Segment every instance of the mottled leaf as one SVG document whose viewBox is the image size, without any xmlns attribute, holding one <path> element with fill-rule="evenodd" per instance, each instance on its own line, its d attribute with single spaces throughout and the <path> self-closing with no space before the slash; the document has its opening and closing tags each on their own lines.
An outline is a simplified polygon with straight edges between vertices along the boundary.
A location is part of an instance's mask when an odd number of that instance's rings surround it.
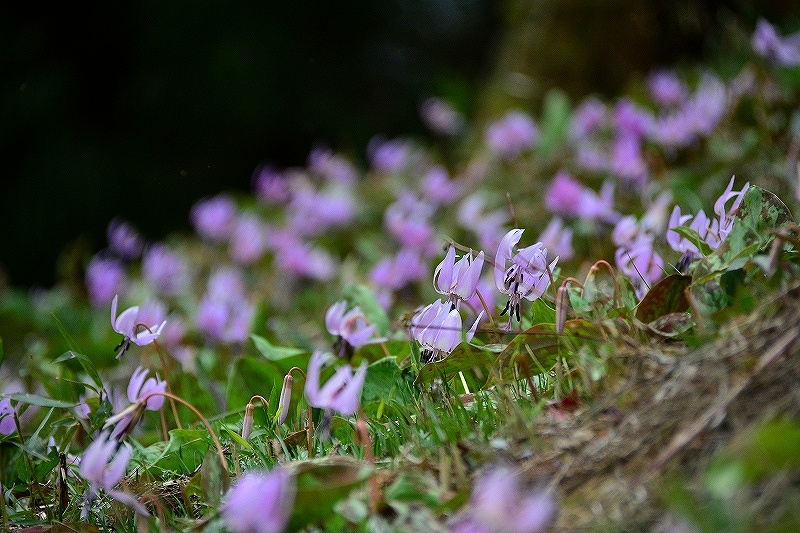
<svg viewBox="0 0 800 533">
<path fill-rule="evenodd" d="M 692 277 L 679 274 L 672 274 L 651 287 L 636 309 L 635 317 L 643 322 L 648 323 L 668 314 L 686 311 L 690 307 L 684 291 L 692 284 Z"/>
<path fill-rule="evenodd" d="M 472 386 L 479 388 L 485 384 L 489 377 L 492 368 L 498 358 L 498 347 L 480 346 L 462 342 L 442 361 L 425 364 L 420 370 L 415 383 L 420 384 L 430 384 L 438 377 L 447 382 L 461 372 L 469 376 Z"/>
</svg>

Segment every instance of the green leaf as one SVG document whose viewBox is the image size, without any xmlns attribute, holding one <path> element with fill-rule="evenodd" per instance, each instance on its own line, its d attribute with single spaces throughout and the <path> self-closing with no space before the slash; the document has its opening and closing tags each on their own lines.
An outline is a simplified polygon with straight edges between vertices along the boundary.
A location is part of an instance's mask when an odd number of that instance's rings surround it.
<svg viewBox="0 0 800 533">
<path fill-rule="evenodd" d="M 364 403 L 387 398 L 390 392 L 402 385 L 404 379 L 403 374 L 394 357 L 387 357 L 368 366 L 362 393 L 362 402 Z M 392 398 L 397 398 L 395 393 Z"/>
<path fill-rule="evenodd" d="M 411 343 L 407 340 L 400 341 L 386 341 L 382 343 L 373 343 L 360 346 L 354 352 L 350 362 L 357 366 L 363 360 L 373 363 L 387 357 L 387 353 L 391 356 L 396 357 L 399 362 L 411 353 Z"/>
<path fill-rule="evenodd" d="M 388 317 L 375 298 L 373 291 L 364 285 L 353 285 L 346 288 L 343 292 L 343 297 L 348 303 L 350 307 L 358 306 L 364 314 L 369 322 L 376 326 L 376 333 L 380 336 L 387 336 L 391 331 Z"/>
<path fill-rule="evenodd" d="M 311 524 L 318 523 L 331 516 L 335 504 L 347 496 L 355 489 L 363 485 L 369 478 L 373 469 L 363 462 L 343 457 L 330 457 L 323 459 L 290 463 L 289 468 L 295 473 L 296 485 L 296 495 L 288 530 L 293 531 L 302 529 Z"/>
<path fill-rule="evenodd" d="M 686 239 L 691 243 L 695 245 L 703 256 L 707 256 L 713 253 L 713 248 L 702 238 L 698 232 L 686 226 L 677 226 L 670 229 Z"/>
<path fill-rule="evenodd" d="M 227 396 L 229 409 L 235 409 L 244 408 L 253 395 L 260 395 L 269 400 L 271 396 L 278 397 L 285 374 L 274 362 L 248 357 L 243 357 L 234 364 L 228 384 Z M 270 401 L 270 414 L 274 413 L 277 408 L 277 402 Z M 256 409 L 256 416 L 261 418 L 264 409 Z M 266 423 L 266 419 L 261 419 L 261 423 Z"/>
<path fill-rule="evenodd" d="M 0 363 L 1 365 L 4 360 L 4 350 L 2 337 L 0 337 Z"/>
<path fill-rule="evenodd" d="M 661 280 L 649 290 L 636 309 L 635 317 L 645 323 L 650 323 L 665 315 L 686 311 L 690 307 L 684 291 L 692 284 L 692 277 L 679 274 L 673 274 Z"/>
<path fill-rule="evenodd" d="M 538 145 L 538 151 L 542 158 L 548 157 L 558 145 L 562 143 L 566 136 L 568 129 L 570 118 L 570 107 L 569 100 L 565 93 L 557 89 L 552 89 L 545 95 Z"/>
<path fill-rule="evenodd" d="M 173 472 L 184 474 L 192 473 L 202 462 L 210 447 L 210 438 L 208 432 L 204 429 L 174 429 L 169 431 L 169 440 L 161 455 L 155 462 L 155 466 Z"/>
<path fill-rule="evenodd" d="M 484 346 L 477 346 L 462 341 L 444 360 L 426 364 L 420 370 L 415 382 L 417 384 L 429 384 L 438 378 L 448 381 L 462 372 L 471 384 L 472 387 L 481 388 L 486 384 L 498 356 L 498 349 Z"/>
<path fill-rule="evenodd" d="M 54 360 L 53 364 L 61 363 L 66 361 L 77 360 L 87 374 L 92 380 L 98 388 L 102 388 L 103 384 L 101 379 L 91 360 L 86 356 L 71 350 L 66 352 Z"/>
<path fill-rule="evenodd" d="M 253 341 L 257 349 L 267 360 L 274 361 L 279 361 L 297 356 L 303 354 L 307 354 L 307 351 L 299 348 L 283 347 L 276 346 L 270 343 L 266 338 L 253 334 L 250 337 Z"/>
<path fill-rule="evenodd" d="M 3 397 L 11 399 L 21 403 L 45 407 L 68 408 L 74 408 L 76 404 L 75 402 L 69 402 L 61 401 L 33 394 L 21 393 L 12 393 L 14 394 L 3 395 Z"/>
</svg>

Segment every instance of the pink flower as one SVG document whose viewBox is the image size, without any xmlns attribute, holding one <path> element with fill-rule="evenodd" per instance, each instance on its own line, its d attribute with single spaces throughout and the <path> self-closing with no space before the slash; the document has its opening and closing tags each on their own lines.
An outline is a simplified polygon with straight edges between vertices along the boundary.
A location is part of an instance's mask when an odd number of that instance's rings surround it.
<svg viewBox="0 0 800 533">
<path fill-rule="evenodd" d="M 0 434 L 9 435 L 16 431 L 16 424 L 14 420 L 14 408 L 12 407 L 10 398 L 5 398 L 0 401 Z"/>
<path fill-rule="evenodd" d="M 84 479 L 89 482 L 89 486 L 81 516 L 85 519 L 89 513 L 93 499 L 101 488 L 111 497 L 131 507 L 141 515 L 148 516 L 147 510 L 135 497 L 125 492 L 113 490 L 122 478 L 132 455 L 132 451 L 128 446 L 122 445 L 110 436 L 108 432 L 104 432 L 88 446 L 80 460 L 79 472 Z"/>
<path fill-rule="evenodd" d="M 800 33 L 796 33 L 788 36 L 782 37 L 778 34 L 775 28 L 769 22 L 762 18 L 758 21 L 752 37 L 752 47 L 758 54 L 770 61 L 780 66 L 789 67 L 800 65 Z"/>
<path fill-rule="evenodd" d="M 454 350 L 456 346 L 462 342 L 462 320 L 458 311 L 451 303 L 438 300 L 419 311 L 412 317 L 409 332 L 412 337 L 420 343 L 423 348 L 422 357 L 425 362 L 441 360 Z M 471 340 L 483 315 L 482 310 L 473 325 L 467 333 L 466 338 L 467 343 Z"/>
<path fill-rule="evenodd" d="M 525 248 L 519 249 L 515 255 L 513 249 L 519 241 L 524 230 L 520 229 L 513 229 L 504 236 L 496 253 L 494 269 L 495 285 L 500 292 L 509 296 L 509 300 L 501 315 L 508 311 L 509 315 L 508 329 L 510 329 L 513 317 L 516 315 L 518 322 L 520 318 L 519 306 L 521 297 L 532 301 L 541 296 L 551 283 L 548 271 L 554 269 L 559 259 L 557 256 L 548 267 L 547 262 L 547 251 L 540 242 Z"/>
<path fill-rule="evenodd" d="M 123 220 L 115 219 L 109 223 L 107 230 L 107 236 L 110 247 L 118 256 L 124 259 L 136 259 L 141 254 L 144 247 L 144 242 L 141 236 L 133 226 Z"/>
<path fill-rule="evenodd" d="M 464 254 L 459 261 L 455 262 L 455 247 L 451 245 L 444 260 L 436 268 L 434 274 L 434 287 L 439 294 L 449 295 L 449 301 L 457 306 L 459 301 L 470 299 L 475 292 L 484 261 L 484 252 L 482 251 L 473 259 L 471 254 Z"/>
<path fill-rule="evenodd" d="M 360 403 L 360 398 L 367 370 L 367 366 L 365 361 L 354 373 L 349 365 L 345 365 L 338 368 L 333 376 L 321 387 L 320 382 L 320 372 L 324 362 L 322 352 L 316 351 L 312 356 L 308 366 L 305 393 L 310 406 L 334 411 L 345 416 L 351 416 L 358 410 Z"/>
<path fill-rule="evenodd" d="M 590 220 L 614 222 L 620 217 L 613 209 L 613 185 L 609 184 L 604 187 L 600 195 L 582 185 L 574 178 L 566 172 L 560 171 L 553 180 L 545 195 L 545 205 L 549 211 L 562 215 L 578 217 Z"/>
<path fill-rule="evenodd" d="M 463 520 L 456 523 L 453 531 L 460 532 L 489 533 L 538 533 L 546 531 L 554 520 L 557 508 L 552 494 L 544 490 L 525 490 L 521 485 L 518 474 L 506 467 L 495 467 L 476 480 Z"/>
<path fill-rule="evenodd" d="M 149 370 L 139 366 L 134 372 L 129 382 L 127 393 L 128 398 L 131 403 L 136 403 L 141 399 L 146 397 L 151 393 L 166 392 L 166 381 L 160 380 L 159 376 L 147 378 Z M 164 402 L 164 396 L 160 395 L 156 395 L 148 398 L 145 404 L 146 409 L 156 411 L 162 409 Z"/>
<path fill-rule="evenodd" d="M 166 319 L 157 325 L 153 324 L 152 326 L 145 324 L 140 316 L 140 311 L 139 306 L 134 306 L 125 310 L 117 318 L 118 295 L 115 295 L 112 301 L 111 312 L 111 320 L 112 328 L 123 336 L 123 340 L 118 347 L 120 350 L 117 356 L 118 360 L 129 347 L 131 342 L 141 346 L 152 343 L 160 334 L 166 323 Z"/>
<path fill-rule="evenodd" d="M 559 217 L 553 217 L 537 240 L 547 249 L 552 250 L 553 254 L 558 256 L 564 260 L 570 260 L 574 255 L 572 244 L 573 233 L 572 229 L 564 226 L 564 221 Z"/>
<path fill-rule="evenodd" d="M 236 215 L 237 210 L 236 205 L 233 199 L 226 195 L 219 195 L 212 198 L 199 201 L 193 207 L 190 214 L 191 220 L 197 232 L 202 236 L 209 239 L 219 241 L 229 238 Z"/>
<path fill-rule="evenodd" d="M 329 333 L 340 337 L 354 348 L 370 343 L 381 342 L 385 339 L 374 338 L 376 327 L 374 324 L 370 324 L 358 305 L 345 314 L 347 304 L 344 300 L 332 305 L 326 313 L 326 327 Z"/>
<path fill-rule="evenodd" d="M 506 159 L 512 159 L 524 151 L 532 147 L 537 140 L 539 134 L 537 126 L 528 115 L 520 111 L 512 111 L 486 128 L 485 139 L 486 144 L 492 152 Z"/>
<path fill-rule="evenodd" d="M 221 515 L 227 526 L 234 533 L 281 533 L 286 529 L 291 513 L 295 495 L 294 481 L 288 471 L 280 467 L 276 467 L 267 474 L 259 472 L 253 472 L 246 474 L 230 489 L 220 509 Z"/>
</svg>

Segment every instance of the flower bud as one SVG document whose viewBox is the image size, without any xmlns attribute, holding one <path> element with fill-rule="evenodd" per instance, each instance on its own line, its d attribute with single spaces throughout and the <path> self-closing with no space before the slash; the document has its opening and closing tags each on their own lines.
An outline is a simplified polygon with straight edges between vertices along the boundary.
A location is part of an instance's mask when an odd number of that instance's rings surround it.
<svg viewBox="0 0 800 533">
<path fill-rule="evenodd" d="M 294 379 L 290 371 L 285 377 L 279 400 L 278 413 L 279 411 L 278 422 L 279 425 L 284 423 L 288 415 L 291 398 Z"/>
<path fill-rule="evenodd" d="M 564 332 L 565 325 L 567 314 L 568 298 L 567 287 L 562 285 L 558 290 L 555 304 L 556 328 L 557 333 L 560 334 Z"/>
<path fill-rule="evenodd" d="M 242 427 L 242 432 L 241 436 L 246 442 L 249 438 L 252 432 L 254 420 L 254 415 L 255 405 L 251 402 L 246 405 L 245 414 Z"/>
</svg>

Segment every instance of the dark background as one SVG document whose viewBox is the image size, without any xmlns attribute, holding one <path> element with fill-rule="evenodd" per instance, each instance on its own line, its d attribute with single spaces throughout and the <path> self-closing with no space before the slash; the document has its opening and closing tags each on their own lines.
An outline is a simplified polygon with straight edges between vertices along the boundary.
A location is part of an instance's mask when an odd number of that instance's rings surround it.
<svg viewBox="0 0 800 533">
<path fill-rule="evenodd" d="M 416 109 L 425 95 L 445 96 L 471 117 L 503 100 L 495 80 L 504 69 L 524 70 L 538 88 L 520 102 L 535 113 L 537 100 L 548 86 L 562 86 L 574 100 L 590 91 L 610 96 L 655 66 L 702 59 L 718 50 L 726 25 L 739 24 L 748 33 L 761 13 L 777 23 L 797 14 L 798 2 L 716 1 L 711 2 L 592 0 L 553 1 L 421 0 L 322 2 L 278 2 L 247 0 L 230 2 L 172 0 L 64 5 L 5 8 L 0 23 L 0 285 L 50 285 L 69 268 L 63 250 L 72 248 L 73 265 L 105 245 L 105 226 L 117 215 L 132 222 L 149 240 L 188 229 L 188 209 L 199 198 L 225 190 L 249 190 L 252 170 L 263 160 L 282 166 L 304 164 L 309 150 L 320 141 L 348 154 L 363 165 L 365 144 L 374 134 L 426 136 Z"/>
</svg>

